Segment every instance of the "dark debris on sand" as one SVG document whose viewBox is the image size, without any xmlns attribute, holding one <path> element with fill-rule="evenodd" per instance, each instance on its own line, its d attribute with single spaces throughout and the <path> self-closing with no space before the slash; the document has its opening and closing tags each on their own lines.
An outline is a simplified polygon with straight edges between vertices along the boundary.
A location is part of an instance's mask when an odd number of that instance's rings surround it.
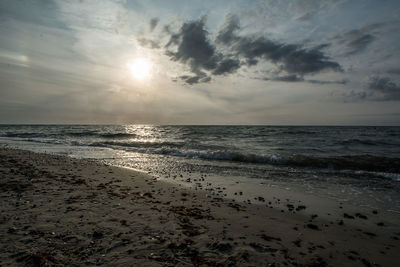
<svg viewBox="0 0 400 267">
<path fill-rule="evenodd" d="M 324 236 L 326 227 L 318 220 L 318 226 L 314 221 L 318 216 L 307 217 L 284 228 L 270 216 L 263 217 L 258 224 L 252 220 L 258 216 L 249 205 L 229 202 L 222 198 L 194 201 L 191 194 L 175 189 L 156 188 L 153 178 L 137 187 L 129 187 L 122 184 L 116 169 L 94 163 L 57 156 L 42 155 L 18 150 L 9 154 L 4 149 L 0 155 L 0 196 L 2 203 L 0 217 L 0 230 L 1 245 L 0 266 L 98 266 L 275 266 L 332 266 L 328 242 L 318 240 Z M 373 266 L 366 255 L 354 250 L 333 255 L 337 263 L 342 260 L 360 265 Z M 378 232 L 362 231 L 363 240 L 379 239 Z M 368 220 L 367 216 L 357 212 L 355 216 L 344 213 L 344 219 Z M 287 209 L 292 212 L 306 210 L 304 205 L 287 204 Z M 383 222 L 377 222 L 376 228 L 385 229 Z M 393 242 L 398 242 L 398 235 L 392 235 Z M 262 202 L 266 199 L 257 198 Z M 103 177 L 113 178 L 108 180 Z"/>
</svg>

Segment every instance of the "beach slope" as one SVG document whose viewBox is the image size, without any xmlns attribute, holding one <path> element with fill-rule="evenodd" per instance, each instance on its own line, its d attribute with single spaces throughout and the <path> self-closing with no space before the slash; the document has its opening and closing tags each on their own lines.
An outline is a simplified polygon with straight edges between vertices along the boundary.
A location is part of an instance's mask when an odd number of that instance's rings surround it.
<svg viewBox="0 0 400 267">
<path fill-rule="evenodd" d="M 251 205 L 207 195 L 204 191 L 187 189 L 158 180 L 144 173 L 127 169 L 109 166 L 93 161 L 5 148 L 0 150 L 0 196 L 1 200 L 0 221 L 0 265 L 5 266 L 65 266 L 99 265 L 110 266 L 267 266 L 364 266 L 399 266 L 400 232 L 388 231 L 384 223 L 368 229 L 360 228 L 346 222 L 349 218 L 326 220 L 317 216 L 311 216 L 302 212 L 303 207 L 293 206 L 284 211 L 261 205 Z M 379 222 L 379 214 L 370 213 L 369 220 Z M 355 220 L 366 220 L 363 218 L 347 214 Z"/>
</svg>

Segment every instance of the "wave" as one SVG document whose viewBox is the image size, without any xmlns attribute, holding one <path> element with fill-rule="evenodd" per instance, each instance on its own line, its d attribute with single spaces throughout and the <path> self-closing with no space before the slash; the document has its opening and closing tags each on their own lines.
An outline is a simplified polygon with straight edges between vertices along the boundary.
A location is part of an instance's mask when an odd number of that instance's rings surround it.
<svg viewBox="0 0 400 267">
<path fill-rule="evenodd" d="M 285 164 L 286 160 L 285 158 L 279 156 L 273 155 L 268 156 L 252 154 L 247 154 L 234 152 L 224 151 L 214 151 L 210 152 L 204 151 L 188 150 L 184 151 L 175 149 L 169 150 L 171 149 L 163 149 L 157 152 L 161 154 L 171 155 L 176 156 L 194 158 L 198 158 L 210 160 L 220 160 L 237 162 L 250 163 L 266 163 L 278 165 L 282 165 Z"/>
<path fill-rule="evenodd" d="M 288 165 L 300 167 L 307 167 L 326 168 L 342 170 L 360 170 L 377 172 L 394 173 L 400 173 L 400 158 L 392 158 L 379 156 L 367 155 L 347 155 L 331 157 L 316 157 L 300 155 L 288 157 L 287 163 Z"/>
<path fill-rule="evenodd" d="M 29 139 L 23 140 L 24 141 L 36 143 L 46 144 L 55 145 L 69 145 L 70 143 L 61 140 L 49 139 L 31 139 L 27 138 Z M 75 144 L 73 145 L 77 145 L 79 144 Z"/>
<path fill-rule="evenodd" d="M 99 137 L 108 138 L 132 138 L 137 136 L 136 134 L 132 133 L 105 133 L 101 134 L 98 134 Z"/>
<path fill-rule="evenodd" d="M 84 131 L 80 132 L 64 132 L 63 134 L 68 136 L 81 137 L 94 137 L 110 139 L 115 138 L 113 139 L 126 138 L 131 138 L 136 137 L 136 134 L 132 133 L 106 133 L 95 131 Z"/>
<path fill-rule="evenodd" d="M 389 173 L 400 173 L 400 158 L 391 158 L 372 156 L 368 155 L 350 156 L 324 157 L 316 157 L 301 155 L 285 157 L 286 156 L 270 155 L 263 155 L 247 154 L 221 151 L 217 152 L 179 151 L 168 151 L 164 150 L 162 154 L 167 154 L 184 157 L 194 157 L 211 160 L 222 160 L 235 162 L 252 163 L 261 163 L 273 165 L 281 165 L 292 167 L 300 167 L 317 168 L 343 170 L 358 170 L 378 172 Z"/>
<path fill-rule="evenodd" d="M 68 132 L 54 133 L 34 132 L 20 132 L 22 133 L 14 132 L 8 132 L 4 134 L 1 135 L 4 137 L 8 137 L 27 138 L 39 138 L 56 137 L 69 136 L 76 137 L 80 137 L 98 135 L 96 134 L 97 133 L 84 131 L 85 132 Z"/>
<path fill-rule="evenodd" d="M 184 143 L 172 142 L 148 142 L 144 141 L 126 142 L 111 141 L 108 141 L 104 142 L 96 142 L 89 144 L 89 146 L 110 147 L 110 146 L 115 147 L 115 146 L 133 148 L 158 148 L 167 146 L 170 147 L 181 147 L 185 144 Z"/>
<path fill-rule="evenodd" d="M 97 135 L 97 132 L 95 131 L 82 131 L 74 132 L 64 131 L 66 132 L 62 132 L 60 135 L 70 136 L 77 137 L 88 137 Z"/>
<path fill-rule="evenodd" d="M 369 171 L 387 173 L 400 173 L 400 158 L 398 152 L 392 152 L 399 144 L 399 140 L 388 135 L 376 135 L 372 132 L 365 131 L 370 137 L 360 135 L 363 131 L 350 135 L 345 135 L 348 139 L 338 140 L 336 134 L 330 133 L 320 140 L 319 134 L 326 134 L 318 129 L 298 128 L 283 129 L 279 128 L 261 128 L 252 134 L 246 129 L 248 136 L 234 128 L 228 128 L 229 134 L 219 133 L 215 127 L 209 128 L 176 128 L 179 130 L 165 133 L 167 139 L 148 142 L 135 139 L 140 137 L 133 133 L 127 133 L 121 128 L 90 127 L 72 128 L 23 128 L 19 128 L 12 132 L 12 128 L 6 128 L 0 133 L 0 137 L 20 138 L 25 141 L 78 146 L 104 147 L 132 152 L 167 155 L 188 158 L 197 158 L 207 160 L 221 160 L 235 162 L 265 164 L 295 167 L 320 168 L 344 170 Z M 282 139 L 262 138 L 270 131 L 284 135 Z M 318 138 L 308 136 L 300 137 L 304 134 L 316 134 Z M 400 132 L 397 128 L 389 134 L 397 134 Z M 271 149 L 275 150 L 275 155 L 266 153 Z M 345 154 L 360 153 L 356 157 Z M 300 154 L 294 155 L 287 155 L 292 152 Z M 342 151 L 340 146 L 347 146 Z M 341 156 L 335 156 L 337 152 Z"/>
<path fill-rule="evenodd" d="M 380 172 L 376 172 L 375 174 L 384 178 L 386 178 L 396 181 L 400 181 L 400 174 L 398 173 L 390 173 Z"/>
<path fill-rule="evenodd" d="M 386 145 L 394 145 L 383 141 L 382 141 L 367 139 L 359 139 L 355 138 L 353 139 L 349 139 L 343 140 L 338 143 L 341 145 L 365 145 L 369 146 Z"/>
<path fill-rule="evenodd" d="M 295 135 L 314 135 L 318 133 L 314 131 L 295 130 L 288 130 L 286 131 L 278 132 L 278 134 L 282 134 Z"/>
<path fill-rule="evenodd" d="M 65 131 L 67 132 L 55 133 L 32 132 L 24 132 L 20 133 L 12 132 L 8 132 L 4 134 L 1 134 L 1 136 L 6 137 L 29 138 L 37 138 L 58 137 L 64 136 L 79 137 L 95 137 L 109 139 L 118 139 L 133 138 L 137 136 L 136 134 L 132 133 L 101 133 L 94 131 L 89 131 L 71 132 Z"/>
<path fill-rule="evenodd" d="M 301 154 L 289 156 L 285 155 L 265 154 L 258 154 L 234 151 L 230 150 L 219 150 L 213 147 L 202 147 L 188 148 L 186 143 L 182 142 L 166 142 L 168 141 L 150 142 L 139 141 L 133 142 L 107 141 L 105 142 L 96 142 L 89 144 L 92 146 L 106 147 L 125 150 L 135 152 L 151 154 L 157 154 L 189 158 L 196 158 L 208 160 L 219 160 L 235 162 L 250 163 L 255 163 L 296 167 L 322 168 L 326 169 L 349 170 L 358 170 L 391 173 L 400 173 L 400 158 L 393 158 L 381 156 L 376 156 L 364 154 L 360 155 L 322 156 L 301 155 Z"/>
<path fill-rule="evenodd" d="M 9 137 L 26 138 L 41 138 L 50 136 L 48 134 L 33 132 L 28 132 L 18 133 L 12 132 L 8 132 L 4 134 L 1 135 L 4 137 Z"/>
<path fill-rule="evenodd" d="M 366 175 L 370 176 L 371 175 L 380 177 L 400 182 L 400 173 L 381 172 L 371 171 L 373 172 L 367 171 L 355 171 L 354 173 L 358 174 L 359 175 L 365 176 Z M 349 171 L 347 170 L 342 171 L 345 173 L 346 173 Z"/>
<path fill-rule="evenodd" d="M 241 153 L 225 151 L 203 152 L 201 151 L 185 151 L 164 149 L 158 152 L 162 154 L 184 157 L 205 159 L 210 160 L 222 160 L 235 162 L 252 163 L 261 163 L 273 165 L 282 165 L 296 167 L 302 167 L 319 168 L 343 170 L 359 170 L 392 173 L 400 173 L 400 158 L 390 158 L 367 155 L 347 156 L 325 157 L 317 157 L 302 155 L 289 156 L 273 155 L 261 155 Z"/>
</svg>

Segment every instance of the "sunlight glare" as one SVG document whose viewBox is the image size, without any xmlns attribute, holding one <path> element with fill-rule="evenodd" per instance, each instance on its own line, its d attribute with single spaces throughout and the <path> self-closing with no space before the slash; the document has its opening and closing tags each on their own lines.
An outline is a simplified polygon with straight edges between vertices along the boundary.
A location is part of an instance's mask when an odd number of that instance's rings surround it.
<svg viewBox="0 0 400 267">
<path fill-rule="evenodd" d="M 152 68 L 153 67 L 151 62 L 147 59 L 143 58 L 138 58 L 127 64 L 132 76 L 137 79 L 140 80 L 146 79 L 146 78 L 150 77 Z"/>
</svg>

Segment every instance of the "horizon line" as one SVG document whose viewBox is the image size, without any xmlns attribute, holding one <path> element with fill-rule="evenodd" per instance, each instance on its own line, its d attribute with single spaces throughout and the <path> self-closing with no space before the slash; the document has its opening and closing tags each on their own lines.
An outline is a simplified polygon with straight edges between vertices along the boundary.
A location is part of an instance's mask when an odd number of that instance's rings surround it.
<svg viewBox="0 0 400 267">
<path fill-rule="evenodd" d="M 254 126 L 285 127 L 400 127 L 400 124 L 396 125 L 382 125 L 376 124 L 378 125 L 369 124 L 371 125 L 361 124 L 154 124 L 148 123 L 150 124 L 138 123 L 119 123 L 121 124 L 113 123 L 0 123 L 0 126 L 117 126 L 126 125 L 149 126 L 231 126 L 229 127 L 236 126 Z"/>
</svg>

